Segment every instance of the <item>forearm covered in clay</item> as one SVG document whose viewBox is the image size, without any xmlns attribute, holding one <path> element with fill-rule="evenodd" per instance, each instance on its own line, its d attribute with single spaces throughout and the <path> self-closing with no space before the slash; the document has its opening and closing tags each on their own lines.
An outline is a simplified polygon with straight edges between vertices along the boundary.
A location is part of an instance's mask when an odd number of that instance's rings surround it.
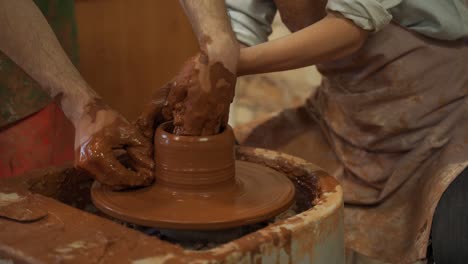
<svg viewBox="0 0 468 264">
<path fill-rule="evenodd" d="M 230 25 L 224 0 L 180 0 L 191 23 L 200 45 L 200 53 L 187 61 L 179 74 L 165 87 L 170 91 L 163 109 L 164 117 L 168 119 L 173 119 L 174 127 L 173 132 L 178 135 L 201 136 L 218 134 L 227 125 L 229 113 L 229 106 L 233 99 L 236 80 L 236 73 L 239 54 L 239 46 Z"/>
<path fill-rule="evenodd" d="M 239 49 L 235 35 L 232 30 L 227 13 L 226 5 L 224 0 L 180 0 L 181 3 L 190 21 L 199 43 L 201 51 L 205 53 L 211 62 L 219 61 L 223 63 L 226 68 L 233 73 L 236 72 L 239 53 Z"/>
<path fill-rule="evenodd" d="M 368 32 L 364 30 L 349 20 L 338 14 L 329 14 L 325 18 L 314 24 L 296 32 L 281 38 L 255 46 L 247 48 L 241 50 L 238 69 L 238 75 L 244 75 L 289 70 L 326 62 L 332 61 L 348 55 L 354 52 L 362 46 L 368 36 Z"/>
<path fill-rule="evenodd" d="M 97 94 L 88 86 L 67 56 L 46 20 L 40 11 L 32 0 L 0 0 L 0 50 L 8 56 L 27 73 L 40 84 L 41 87 L 52 97 L 57 97 L 66 116 L 75 124 L 77 123 L 85 106 L 97 98 Z"/>
</svg>

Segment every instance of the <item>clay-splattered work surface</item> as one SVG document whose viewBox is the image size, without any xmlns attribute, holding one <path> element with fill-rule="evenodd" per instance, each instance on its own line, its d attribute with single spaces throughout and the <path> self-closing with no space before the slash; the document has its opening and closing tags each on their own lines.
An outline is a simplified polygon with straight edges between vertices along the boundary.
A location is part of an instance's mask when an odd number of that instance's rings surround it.
<svg viewBox="0 0 468 264">
<path fill-rule="evenodd" d="M 284 258 L 290 261 L 295 258 L 310 258 L 314 247 L 330 237 L 338 247 L 342 248 L 343 225 L 342 220 L 342 191 L 334 179 L 317 170 L 315 166 L 289 156 L 269 151 L 241 148 L 237 154 L 238 159 L 261 164 L 285 173 L 294 183 L 298 191 L 296 198 L 296 213 L 307 210 L 297 215 L 287 215 L 273 223 L 269 223 L 236 240 L 224 244 L 214 245 L 211 249 L 199 251 L 187 250 L 169 240 L 164 241 L 150 233 L 145 233 L 133 226 L 112 221 L 89 208 L 89 187 L 92 181 L 86 175 L 69 168 L 48 171 L 8 180 L 1 180 L 0 189 L 5 204 L 30 200 L 33 207 L 43 209 L 29 219 L 21 218 L 15 220 L 0 218 L 0 255 L 3 259 L 25 263 L 130 263 L 137 260 L 168 261 L 172 263 L 186 263 L 197 260 L 215 263 L 255 263 L 266 256 L 273 259 Z M 292 248 L 299 241 L 311 247 Z M 27 209 L 28 204 L 18 204 Z"/>
</svg>

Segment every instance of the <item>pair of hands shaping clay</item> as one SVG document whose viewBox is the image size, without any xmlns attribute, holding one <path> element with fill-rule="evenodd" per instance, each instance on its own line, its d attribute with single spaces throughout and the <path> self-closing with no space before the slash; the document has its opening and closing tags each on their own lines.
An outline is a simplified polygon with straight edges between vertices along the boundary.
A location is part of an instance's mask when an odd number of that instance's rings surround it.
<svg viewBox="0 0 468 264">
<path fill-rule="evenodd" d="M 210 63 L 206 55 L 201 53 L 187 61 L 178 75 L 167 84 L 155 92 L 151 100 L 145 107 L 142 113 L 133 125 L 115 111 L 106 106 L 98 100 L 86 107 L 85 113 L 76 126 L 76 167 L 90 172 L 98 181 L 115 189 L 122 189 L 135 186 L 143 186 L 150 185 L 154 178 L 153 142 L 154 132 L 161 123 L 170 120 L 174 122 L 174 133 L 179 135 L 196 136 L 205 136 L 219 133 L 221 129 L 227 125 L 229 113 L 229 108 L 234 96 L 236 76 L 224 67 L 220 62 Z M 116 157 L 124 152 L 125 162 Z"/>
</svg>

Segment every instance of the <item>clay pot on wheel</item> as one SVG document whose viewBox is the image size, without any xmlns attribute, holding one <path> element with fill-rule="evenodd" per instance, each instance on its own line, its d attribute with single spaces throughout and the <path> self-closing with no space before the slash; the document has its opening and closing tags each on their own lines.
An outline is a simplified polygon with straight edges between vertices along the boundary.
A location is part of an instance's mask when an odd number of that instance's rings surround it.
<svg viewBox="0 0 468 264">
<path fill-rule="evenodd" d="M 178 136 L 168 132 L 173 130 L 172 122 L 162 124 L 157 130 L 154 138 L 156 170 L 155 173 L 157 183 L 175 188 L 190 189 L 194 190 L 199 189 L 200 191 L 213 190 L 222 186 L 231 185 L 235 184 L 235 166 L 234 137 L 232 129 L 229 125 L 219 134 L 211 136 L 196 137 L 188 136 Z"/>
<path fill-rule="evenodd" d="M 294 184 L 283 174 L 275 170 L 255 163 L 235 160 L 233 131 L 229 126 L 218 135 L 197 137 L 175 135 L 168 131 L 173 131 L 171 123 L 164 123 L 157 130 L 154 138 L 156 167 L 155 174 L 156 180 L 153 186 L 125 192 L 118 192 L 112 191 L 101 185 L 97 184 L 92 189 L 93 200 L 98 208 L 110 215 L 123 220 L 141 225 L 167 229 L 186 230 L 217 230 L 257 223 L 273 217 L 289 208 L 293 202 L 295 194 Z"/>
</svg>

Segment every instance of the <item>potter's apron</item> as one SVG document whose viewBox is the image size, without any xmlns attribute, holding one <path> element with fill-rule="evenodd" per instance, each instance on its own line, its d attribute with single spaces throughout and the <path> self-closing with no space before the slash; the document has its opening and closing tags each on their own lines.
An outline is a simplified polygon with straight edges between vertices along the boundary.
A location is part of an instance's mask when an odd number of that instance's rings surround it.
<svg viewBox="0 0 468 264">
<path fill-rule="evenodd" d="M 346 205 L 345 209 L 346 247 L 370 257 L 394 263 L 403 263 L 425 258 L 434 211 L 443 192 L 468 163 L 468 47 L 462 43 L 436 41 L 411 32 L 391 23 L 383 31 L 371 35 L 362 48 L 352 56 L 318 67 L 325 77 L 321 86 L 305 105 L 295 109 L 289 109 L 254 128 L 243 140 L 245 144 L 279 150 L 305 158 L 326 169 L 339 179 L 344 188 Z"/>
<path fill-rule="evenodd" d="M 433 214 L 443 192 L 468 164 L 468 47 L 462 42 L 448 42 L 436 41 L 411 32 L 392 23 L 382 31 L 370 36 L 363 48 L 351 56 L 327 65 L 320 65 L 319 69 L 326 78 L 317 93 L 307 102 L 334 152 L 344 169 L 337 176 L 345 189 L 345 203 L 357 206 L 347 206 L 345 216 L 347 246 L 366 255 L 394 262 L 407 262 L 424 258 L 430 233 Z"/>
</svg>

